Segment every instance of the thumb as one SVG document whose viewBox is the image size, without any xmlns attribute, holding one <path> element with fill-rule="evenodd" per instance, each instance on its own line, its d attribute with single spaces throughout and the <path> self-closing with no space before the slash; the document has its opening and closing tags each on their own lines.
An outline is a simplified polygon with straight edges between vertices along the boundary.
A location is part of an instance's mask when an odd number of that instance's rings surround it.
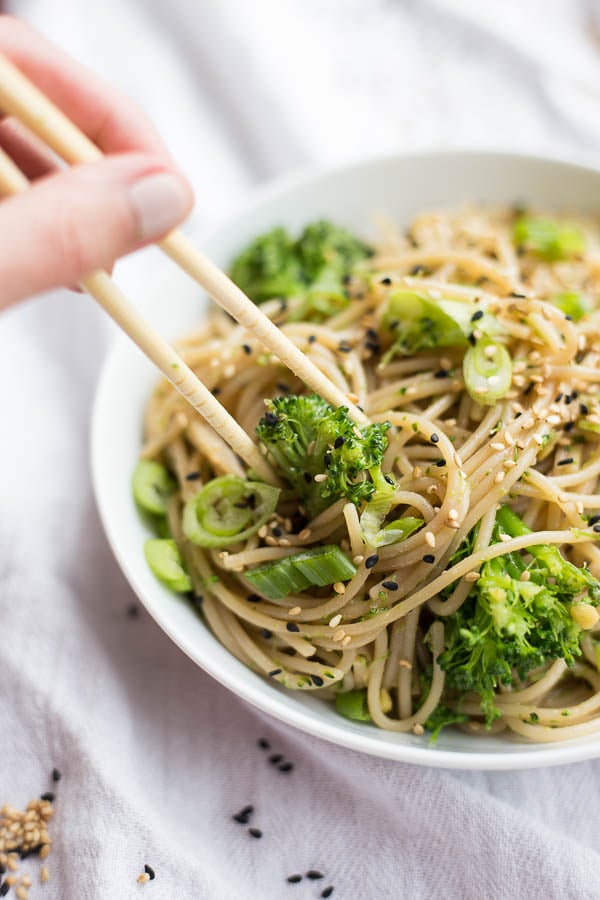
<svg viewBox="0 0 600 900">
<path fill-rule="evenodd" d="M 109 157 L 93 164 L 79 166 L 50 176 L 35 183 L 29 191 L 0 202 L 0 309 L 22 298 L 62 285 L 76 283 L 95 269 L 108 268 L 121 256 L 146 243 L 156 240 L 173 228 L 187 215 L 192 205 L 192 193 L 184 178 L 156 158 L 135 154 Z"/>
</svg>

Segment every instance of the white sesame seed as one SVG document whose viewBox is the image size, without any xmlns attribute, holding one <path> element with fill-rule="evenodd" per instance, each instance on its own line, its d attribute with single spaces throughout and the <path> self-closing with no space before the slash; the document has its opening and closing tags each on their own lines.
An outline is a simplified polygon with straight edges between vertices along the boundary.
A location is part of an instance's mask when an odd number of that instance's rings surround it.
<svg viewBox="0 0 600 900">
<path fill-rule="evenodd" d="M 502 451 L 506 449 L 505 445 L 503 443 L 499 442 L 491 442 L 490 445 L 491 448 L 496 451 Z"/>
<path fill-rule="evenodd" d="M 422 474 L 422 470 L 419 466 L 415 466 L 412 471 L 412 477 L 416 479 L 420 478 Z"/>
<path fill-rule="evenodd" d="M 547 423 L 552 425 L 556 425 L 560 424 L 561 420 L 561 417 L 557 415 L 553 414 L 546 417 L 546 421 Z"/>
<path fill-rule="evenodd" d="M 348 635 L 342 639 L 341 644 L 344 647 L 351 643 L 351 637 L 352 636 Z"/>
<path fill-rule="evenodd" d="M 137 879 L 137 883 L 142 884 L 149 882 L 150 878 L 150 877 L 147 873 L 143 873 L 139 875 Z"/>
<path fill-rule="evenodd" d="M 342 641 L 345 636 L 345 632 L 342 628 L 338 629 L 333 636 L 332 641 L 337 642 Z"/>
<path fill-rule="evenodd" d="M 297 615 L 302 612 L 302 608 L 299 606 L 294 606 L 288 610 L 289 615 L 293 616 Z"/>
<path fill-rule="evenodd" d="M 465 581 L 470 582 L 474 582 L 478 580 L 480 576 L 478 572 L 473 572 L 475 571 L 467 573 L 464 577 Z"/>
<path fill-rule="evenodd" d="M 298 536 L 299 540 L 305 541 L 306 540 L 311 536 L 311 529 L 307 528 L 304 528 L 299 534 Z"/>
<path fill-rule="evenodd" d="M 40 873 L 42 883 L 43 882 L 47 882 L 49 879 L 49 871 L 47 866 L 43 866 Z"/>
<path fill-rule="evenodd" d="M 345 584 L 341 582 L 338 582 L 334 583 L 333 588 L 334 592 L 338 594 L 344 594 L 346 589 Z"/>
<path fill-rule="evenodd" d="M 478 395 L 481 395 L 486 394 L 488 389 L 484 386 L 481 386 L 481 385 L 474 388 L 474 393 Z"/>
<path fill-rule="evenodd" d="M 314 476 L 314 481 L 317 483 L 322 483 L 327 480 L 327 475 L 323 473 L 318 474 Z"/>
<path fill-rule="evenodd" d="M 513 437 L 511 433 L 509 431 L 505 430 L 503 434 L 503 439 L 508 446 L 513 446 L 515 442 Z"/>
<path fill-rule="evenodd" d="M 506 472 L 500 471 L 495 475 L 494 479 L 494 483 L 497 484 L 501 483 L 504 480 Z"/>
<path fill-rule="evenodd" d="M 414 725 L 412 730 L 415 735 L 420 736 L 424 734 L 424 729 L 422 725 L 418 723 Z"/>
<path fill-rule="evenodd" d="M 363 562 L 365 557 L 362 555 L 357 555 L 353 557 L 353 561 L 354 565 L 358 566 Z"/>
<path fill-rule="evenodd" d="M 334 616 L 333 616 L 329 622 L 329 627 L 334 628 L 338 626 L 342 619 L 342 615 L 338 613 Z"/>
<path fill-rule="evenodd" d="M 458 511 L 454 508 L 450 508 L 447 513 L 447 515 L 448 519 L 452 520 L 456 520 L 458 517 Z"/>
<path fill-rule="evenodd" d="M 543 442 L 543 437 L 541 434 L 537 433 L 533 435 L 533 440 L 540 446 Z"/>
<path fill-rule="evenodd" d="M 530 574 L 529 570 L 525 570 L 521 573 L 520 577 L 520 581 L 527 582 L 529 581 L 531 577 L 531 572 Z"/>
<path fill-rule="evenodd" d="M 511 536 L 503 532 L 500 532 L 498 536 L 499 536 L 500 541 L 505 542 L 509 541 L 511 540 Z"/>
<path fill-rule="evenodd" d="M 398 664 L 400 667 L 408 669 L 412 669 L 413 667 L 411 663 L 407 660 L 405 659 L 401 659 Z"/>
<path fill-rule="evenodd" d="M 429 547 L 435 548 L 436 544 L 436 539 L 434 533 L 430 531 L 426 531 L 424 536 L 425 540 Z"/>
</svg>

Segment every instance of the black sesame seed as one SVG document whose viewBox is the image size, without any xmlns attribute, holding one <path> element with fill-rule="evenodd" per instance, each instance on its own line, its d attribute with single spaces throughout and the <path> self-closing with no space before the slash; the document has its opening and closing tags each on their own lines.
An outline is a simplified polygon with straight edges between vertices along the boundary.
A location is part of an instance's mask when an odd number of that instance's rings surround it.
<svg viewBox="0 0 600 900">
<path fill-rule="evenodd" d="M 417 264 L 410 269 L 410 275 L 415 276 L 422 274 L 426 274 L 427 268 L 421 264 Z M 414 245 L 417 246 L 419 245 Z"/>
<path fill-rule="evenodd" d="M 6 882 L 4 882 L 0 887 L 0 897 L 3 897 L 7 895 L 10 889 L 10 885 Z"/>
<path fill-rule="evenodd" d="M 268 410 L 264 418 L 267 425 L 273 425 L 277 424 L 278 420 L 278 416 L 274 413 Z"/>
<path fill-rule="evenodd" d="M 298 874 L 288 876 L 286 880 L 289 883 L 294 884 L 299 883 L 302 879 L 302 875 Z"/>
<path fill-rule="evenodd" d="M 326 900 L 331 897 L 334 891 L 334 886 L 329 886 L 323 890 L 320 895 L 323 900 Z"/>
<path fill-rule="evenodd" d="M 6 866 L 1 863 L 0 864 L 0 875 L 2 875 L 6 873 Z"/>
<path fill-rule="evenodd" d="M 558 403 L 562 400 L 563 396 L 563 393 L 559 393 L 556 397 L 554 402 L 557 403 Z"/>
<path fill-rule="evenodd" d="M 49 791 L 42 794 L 41 797 L 42 800 L 52 803 L 54 801 L 55 797 L 55 796 L 54 792 Z"/>
<path fill-rule="evenodd" d="M 211 394 L 212 392 L 213 396 L 218 397 L 221 393 L 222 392 L 220 388 L 218 387 L 214 387 L 211 391 Z"/>
<path fill-rule="evenodd" d="M 368 570 L 372 568 L 378 563 L 379 559 L 377 554 L 370 555 L 365 561 L 365 566 Z"/>
<path fill-rule="evenodd" d="M 525 397 L 526 396 L 530 394 L 533 389 L 534 385 L 534 381 L 530 381 L 523 393 Z"/>
<path fill-rule="evenodd" d="M 565 314 L 565 320 L 569 321 L 573 321 L 573 317 L 571 315 L 567 314 Z"/>
<path fill-rule="evenodd" d="M 469 343 L 471 346 L 475 346 L 476 344 L 476 339 L 473 333 L 472 333 L 468 335 L 468 339 Z"/>
<path fill-rule="evenodd" d="M 306 873 L 306 877 L 310 880 L 319 880 L 323 878 L 325 876 L 320 871 L 316 870 L 310 870 Z"/>
<path fill-rule="evenodd" d="M 339 436 L 335 439 L 334 444 L 334 449 L 338 449 L 342 447 L 343 446 L 345 442 L 345 438 L 343 436 Z"/>
<path fill-rule="evenodd" d="M 199 471 L 194 471 L 189 473 L 185 476 L 185 480 L 188 481 L 194 481 L 200 479 L 201 475 Z"/>
<path fill-rule="evenodd" d="M 380 284 L 388 286 L 392 284 L 392 279 L 389 277 L 385 277 L 380 280 Z"/>
<path fill-rule="evenodd" d="M 155 878 L 155 873 L 152 867 L 145 863 L 144 867 L 144 871 L 149 877 L 150 881 L 154 880 Z"/>
<path fill-rule="evenodd" d="M 285 394 L 290 392 L 290 389 L 288 385 L 282 382 L 278 382 L 276 386 L 280 392 Z"/>
<path fill-rule="evenodd" d="M 242 347 L 243 351 L 248 355 L 250 355 L 252 353 L 252 349 L 250 345 L 246 344 L 243 344 Z"/>
<path fill-rule="evenodd" d="M 199 609 L 203 606 L 204 599 L 203 595 L 197 594 L 193 594 L 192 599 L 192 601 L 194 605 L 197 609 Z"/>
<path fill-rule="evenodd" d="M 587 405 L 582 403 L 581 402 L 579 406 L 581 414 L 585 416 L 589 413 L 589 409 Z"/>
<path fill-rule="evenodd" d="M 280 527 L 276 526 L 271 529 L 272 531 L 273 536 L 277 537 L 281 537 L 283 535 L 283 531 Z"/>
<path fill-rule="evenodd" d="M 270 764 L 276 765 L 282 761 L 283 759 L 283 755 L 281 754 L 273 754 L 275 755 L 270 756 L 268 760 Z"/>
<path fill-rule="evenodd" d="M 324 680 L 321 676 L 317 675 L 312 675 L 312 680 L 315 685 L 319 687 L 323 685 L 324 684 Z"/>
<path fill-rule="evenodd" d="M 439 437 L 437 433 L 432 433 L 430 437 L 430 442 L 436 444 L 439 442 Z"/>
<path fill-rule="evenodd" d="M 443 459 L 439 459 L 435 461 L 435 466 L 438 467 L 442 467 L 446 465 L 446 461 Z"/>
<path fill-rule="evenodd" d="M 596 533 L 600 533 L 600 524 L 597 524 L 593 526 L 593 531 Z"/>
<path fill-rule="evenodd" d="M 332 460 L 332 454 L 328 451 L 326 452 L 325 452 L 323 457 L 324 465 L 327 469 L 330 465 Z"/>
<path fill-rule="evenodd" d="M 239 824 L 245 825 L 248 824 L 249 818 L 247 814 L 242 811 L 232 816 L 233 820 Z"/>
<path fill-rule="evenodd" d="M 369 339 L 374 340 L 374 341 L 379 339 L 379 336 L 376 330 L 370 327 L 366 329 L 366 335 Z"/>
<path fill-rule="evenodd" d="M 483 318 L 484 314 L 483 310 L 480 309 L 475 312 L 471 317 L 471 322 L 475 322 Z"/>
<path fill-rule="evenodd" d="M 268 672 L 269 677 L 274 677 L 282 673 L 282 669 L 280 668 L 276 668 Z"/>
<path fill-rule="evenodd" d="M 305 483 L 310 484 L 312 483 L 312 476 L 307 472 L 303 472 L 303 477 L 305 481 Z"/>
<path fill-rule="evenodd" d="M 289 762 L 285 762 L 278 766 L 278 769 L 280 772 L 287 773 L 292 771 L 294 767 L 293 763 Z"/>
<path fill-rule="evenodd" d="M 262 629 L 261 632 L 262 636 L 267 640 L 271 638 L 273 633 L 270 630 L 266 629 Z"/>
<path fill-rule="evenodd" d="M 423 562 L 427 563 L 432 564 L 435 562 L 435 556 L 432 554 L 425 554 L 422 558 Z"/>
<path fill-rule="evenodd" d="M 440 369 L 434 373 L 434 378 L 439 379 L 447 378 L 450 374 L 448 370 L 441 368 L 443 369 Z"/>
<path fill-rule="evenodd" d="M 258 595 L 254 593 L 247 595 L 247 602 L 256 603 L 260 602 L 262 598 Z"/>
<path fill-rule="evenodd" d="M 573 397 L 569 395 L 564 398 L 564 401 L 566 405 L 570 405 L 572 402 Z"/>
<path fill-rule="evenodd" d="M 557 462 L 557 466 L 563 466 L 572 464 L 574 461 L 573 457 L 567 457 L 562 459 Z"/>
<path fill-rule="evenodd" d="M 291 647 L 282 648 L 279 652 L 289 656 L 295 656 L 296 651 Z"/>
<path fill-rule="evenodd" d="M 509 296 L 520 299 L 525 299 L 526 295 L 522 293 L 515 292 L 511 292 Z"/>
<path fill-rule="evenodd" d="M 258 839 L 262 837 L 262 832 L 259 828 L 252 827 L 248 829 L 248 833 L 254 838 Z"/>
<path fill-rule="evenodd" d="M 595 514 L 588 519 L 588 525 L 592 526 L 600 522 L 600 514 Z"/>
<path fill-rule="evenodd" d="M 393 486 L 395 486 L 395 483 L 393 479 L 390 475 L 385 475 L 384 478 L 385 481 L 389 484 Z"/>
<path fill-rule="evenodd" d="M 270 749 L 270 742 L 265 738 L 262 738 L 258 739 L 257 744 L 260 748 L 266 750 Z"/>
<path fill-rule="evenodd" d="M 290 632 L 296 633 L 300 630 L 298 625 L 294 622 L 288 622 L 286 625 L 286 629 Z"/>
<path fill-rule="evenodd" d="M 131 603 L 127 608 L 127 616 L 133 619 L 139 617 L 139 607 L 136 603 Z"/>
<path fill-rule="evenodd" d="M 381 347 L 380 343 L 378 341 L 366 340 L 365 343 L 365 347 L 372 352 L 376 353 L 380 351 Z"/>
<path fill-rule="evenodd" d="M 565 432 L 569 432 L 572 431 L 575 426 L 575 422 L 569 422 L 565 424 L 564 429 Z"/>
<path fill-rule="evenodd" d="M 579 395 L 577 391 L 575 390 L 574 389 L 571 393 L 571 399 L 573 400 L 577 399 Z"/>
<path fill-rule="evenodd" d="M 352 348 L 350 344 L 346 341 L 340 341 L 338 345 L 338 351 L 343 353 L 347 353 L 351 352 Z"/>
<path fill-rule="evenodd" d="M 56 782 L 60 781 L 62 776 L 60 770 L 57 768 L 53 768 L 52 775 L 52 779 L 55 783 Z"/>
<path fill-rule="evenodd" d="M 383 581 L 382 584 L 383 588 L 389 591 L 395 591 L 399 589 L 399 584 L 394 581 Z"/>
<path fill-rule="evenodd" d="M 310 344 L 314 344 L 317 340 L 317 336 L 312 334 L 308 336 L 308 343 Z"/>
</svg>

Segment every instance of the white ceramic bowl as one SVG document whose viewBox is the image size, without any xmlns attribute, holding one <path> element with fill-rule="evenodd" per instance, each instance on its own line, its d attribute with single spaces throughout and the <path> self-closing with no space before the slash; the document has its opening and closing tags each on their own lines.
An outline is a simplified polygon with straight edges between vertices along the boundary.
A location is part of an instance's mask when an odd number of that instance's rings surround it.
<svg viewBox="0 0 600 900">
<path fill-rule="evenodd" d="M 277 718 L 331 742 L 371 754 L 419 764 L 452 768 L 501 769 L 540 767 L 600 756 L 600 736 L 555 744 L 531 744 L 509 736 L 476 738 L 453 730 L 444 731 L 433 749 L 425 736 L 390 733 L 339 717 L 330 704 L 320 701 L 314 693 L 288 692 L 247 669 L 218 642 L 192 608 L 157 582 L 144 561 L 143 546 L 147 533 L 132 502 L 130 483 L 141 442 L 142 411 L 157 375 L 151 365 L 125 337 L 118 340 L 107 360 L 97 390 L 92 427 L 92 460 L 95 491 L 100 512 L 111 546 L 129 582 L 154 619 L 190 658 L 236 694 Z M 460 205 L 471 201 L 510 204 L 521 200 L 546 209 L 566 208 L 573 211 L 597 211 L 600 194 L 600 170 L 589 165 L 530 156 L 476 152 L 443 152 L 390 157 L 280 180 L 257 193 L 250 204 L 204 243 L 204 248 L 217 263 L 226 267 L 234 254 L 253 236 L 279 223 L 294 230 L 316 217 L 328 217 L 367 237 L 373 212 L 384 211 L 400 223 L 407 223 L 417 212 L 434 207 Z M 144 313 L 165 337 L 172 339 L 198 323 L 207 301 L 196 286 L 174 267 L 167 266 L 168 279 L 144 303 Z"/>
</svg>

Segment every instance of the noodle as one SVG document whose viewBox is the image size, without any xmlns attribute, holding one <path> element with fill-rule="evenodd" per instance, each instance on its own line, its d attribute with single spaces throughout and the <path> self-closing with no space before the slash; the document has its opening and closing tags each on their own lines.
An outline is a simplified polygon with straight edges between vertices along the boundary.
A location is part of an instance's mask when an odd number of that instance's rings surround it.
<svg viewBox="0 0 600 900">
<path fill-rule="evenodd" d="M 600 576 L 600 554 L 587 518 L 600 508 L 600 411 L 594 393 L 600 378 L 600 311 L 595 311 L 600 285 L 600 233 L 593 222 L 577 221 L 588 248 L 569 259 L 551 259 L 514 247 L 514 211 L 467 209 L 459 213 L 421 214 L 403 236 L 387 227 L 380 251 L 357 266 L 347 285 L 348 305 L 322 321 L 298 321 L 299 298 L 266 301 L 261 308 L 334 384 L 375 423 L 390 423 L 382 469 L 394 478 L 387 516 L 418 520 L 422 526 L 395 543 L 369 546 L 361 521 L 361 508 L 342 496 L 309 522 L 304 509 L 284 491 L 276 513 L 250 538 L 225 549 L 202 549 L 187 540 L 180 524 L 184 504 L 218 475 L 249 477 L 243 463 L 164 380 L 157 386 L 146 410 L 143 458 L 163 461 L 178 484 L 167 509 L 170 531 L 181 551 L 195 594 L 203 596 L 202 614 L 219 641 L 248 666 L 291 690 L 317 690 L 330 700 L 340 691 L 365 691 L 369 717 L 376 726 L 390 731 L 422 733 L 441 709 L 473 736 L 508 731 L 528 740 L 552 742 L 600 731 L 600 677 L 596 670 L 595 624 L 582 633 L 583 655 L 571 666 L 557 657 L 494 686 L 495 721 L 484 714 L 480 694 L 459 689 L 446 672 L 444 652 L 451 640 L 453 617 L 467 609 L 483 566 L 495 559 L 520 558 L 530 567 L 532 547 L 558 547 L 565 558 Z M 448 345 L 388 356 L 380 342 L 388 298 L 398 289 L 487 311 L 512 359 L 512 382 L 491 405 L 477 399 L 463 369 L 464 349 Z M 180 341 L 181 356 L 253 439 L 267 398 L 303 393 L 303 384 L 245 330 L 215 308 L 206 324 Z M 275 601 L 253 591 L 245 575 L 257 565 L 285 559 L 319 544 L 338 545 L 357 569 L 342 585 L 301 590 Z M 507 502 L 533 533 L 501 534 L 496 514 Z M 580 319 L 566 315 L 554 297 L 583 295 L 591 310 Z M 477 329 L 484 312 L 474 314 L 470 345 L 483 338 Z"/>
</svg>

